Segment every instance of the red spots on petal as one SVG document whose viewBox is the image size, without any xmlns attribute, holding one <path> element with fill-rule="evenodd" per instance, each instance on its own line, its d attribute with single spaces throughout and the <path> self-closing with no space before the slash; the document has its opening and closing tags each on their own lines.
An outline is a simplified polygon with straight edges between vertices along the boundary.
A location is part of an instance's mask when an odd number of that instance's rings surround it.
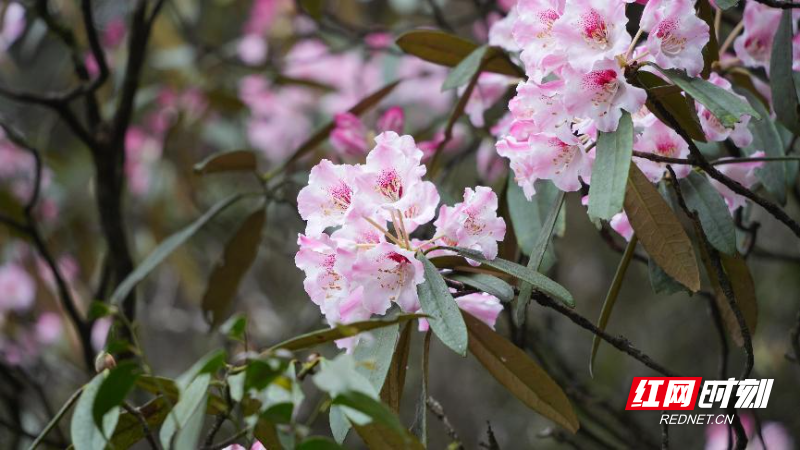
<svg viewBox="0 0 800 450">
<path fill-rule="evenodd" d="M 345 210 L 349 208 L 352 198 L 352 190 L 349 185 L 342 181 L 340 181 L 337 185 L 331 186 L 328 190 L 335 207 L 341 210 Z"/>
<path fill-rule="evenodd" d="M 386 255 L 387 258 L 399 264 L 403 264 L 410 263 L 409 259 L 405 256 L 396 252 L 391 252 Z"/>
<path fill-rule="evenodd" d="M 377 185 L 376 187 L 379 193 L 391 201 L 396 201 L 403 197 L 403 186 L 401 178 L 394 169 L 383 169 L 380 173 L 377 179 Z"/>
<path fill-rule="evenodd" d="M 591 97 L 589 100 L 596 106 L 600 106 L 608 103 L 612 100 L 618 91 L 619 85 L 617 72 L 611 69 L 606 69 L 589 72 L 583 76 L 581 84 L 582 89 L 591 92 Z"/>
<path fill-rule="evenodd" d="M 591 9 L 580 17 L 578 24 L 581 29 L 581 33 L 585 41 L 593 48 L 605 49 L 608 44 L 608 28 L 605 20 L 601 14 L 594 9 Z"/>
</svg>

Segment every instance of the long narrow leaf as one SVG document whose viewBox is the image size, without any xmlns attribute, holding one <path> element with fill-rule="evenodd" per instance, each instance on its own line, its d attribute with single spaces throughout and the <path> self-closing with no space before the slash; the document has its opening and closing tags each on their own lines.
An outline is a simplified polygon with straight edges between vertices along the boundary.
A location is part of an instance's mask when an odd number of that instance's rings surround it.
<svg viewBox="0 0 800 450">
<path fill-rule="evenodd" d="M 534 270 L 500 258 L 496 258 L 492 260 L 485 258 L 481 252 L 469 249 L 454 247 L 444 247 L 447 249 L 452 250 L 465 257 L 501 271 L 530 284 L 536 289 L 562 302 L 571 307 L 574 307 L 574 300 L 571 295 L 564 287 L 547 277 Z"/>
<path fill-rule="evenodd" d="M 448 347 L 460 355 L 465 356 L 467 351 L 468 339 L 466 327 L 461 316 L 459 308 L 437 268 L 425 256 L 419 255 L 418 259 L 422 262 L 424 268 L 425 282 L 418 286 L 419 301 L 423 312 L 429 316 L 428 322 L 435 335 Z"/>
<path fill-rule="evenodd" d="M 130 293 L 149 273 L 206 224 L 220 213 L 246 196 L 242 194 L 235 194 L 217 203 L 192 223 L 180 231 L 172 235 L 159 244 L 117 287 L 110 300 L 111 304 L 120 304 Z"/>
<path fill-rule="evenodd" d="M 618 267 L 611 285 L 604 301 L 597 327 L 601 330 L 605 330 L 622 286 L 623 281 L 631 260 L 634 254 L 638 239 L 635 232 L 629 241 Z M 601 341 L 596 333 L 593 338 L 589 364 L 590 375 L 593 377 L 594 373 L 594 363 Z"/>
<path fill-rule="evenodd" d="M 609 220 L 622 210 L 624 200 L 628 174 L 633 150 L 633 125 L 630 113 L 624 112 L 615 131 L 611 132 L 598 132 L 596 151 L 596 157 L 592 173 L 592 178 L 589 193 L 589 199 L 588 214 L 593 217 Z"/>
<path fill-rule="evenodd" d="M 537 271 L 541 270 L 542 261 L 549 245 L 554 228 L 565 198 L 565 192 L 559 190 L 558 194 L 547 217 L 544 222 L 536 242 L 530 252 L 530 257 L 528 262 L 527 269 Z M 533 285 L 527 282 L 523 282 L 520 287 L 520 290 L 515 308 L 515 321 L 520 325 L 524 323 L 526 316 L 525 312 L 531 296 Z"/>
</svg>

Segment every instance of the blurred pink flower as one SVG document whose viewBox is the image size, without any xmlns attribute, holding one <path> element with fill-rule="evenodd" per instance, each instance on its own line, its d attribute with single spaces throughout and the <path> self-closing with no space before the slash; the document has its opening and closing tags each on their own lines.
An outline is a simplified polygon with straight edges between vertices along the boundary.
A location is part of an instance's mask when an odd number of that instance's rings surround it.
<svg viewBox="0 0 800 450">
<path fill-rule="evenodd" d="M 764 440 L 756 433 L 752 418 L 748 415 L 740 415 L 740 419 L 747 435 L 748 439 L 747 450 L 794 450 L 794 441 L 786 427 L 777 422 L 766 422 L 762 424 L 761 434 Z M 725 450 L 729 448 L 729 426 L 726 424 L 710 424 L 705 428 L 706 439 L 705 450 Z M 730 433 L 730 439 L 735 447 L 736 440 L 735 433 Z"/>
<path fill-rule="evenodd" d="M 494 330 L 498 315 L 504 309 L 498 297 L 482 292 L 469 294 L 454 298 L 459 308 L 473 316 Z M 423 332 L 429 330 L 429 322 L 425 319 L 420 319 L 418 329 Z M 418 312 L 424 314 L 424 311 L 420 309 Z"/>
<path fill-rule="evenodd" d="M 103 317 L 94 322 L 91 332 L 91 343 L 93 348 L 96 352 L 102 350 L 106 346 L 110 329 L 112 324 L 112 319 L 109 317 Z"/>
<path fill-rule="evenodd" d="M 38 317 L 35 327 L 37 339 L 41 344 L 47 345 L 55 343 L 61 336 L 63 330 L 63 326 L 60 314 L 49 312 L 45 312 Z"/>
<path fill-rule="evenodd" d="M 649 126 L 645 127 L 643 133 L 635 140 L 634 149 L 641 152 L 654 154 L 660 156 L 675 158 L 686 158 L 689 154 L 688 144 L 673 130 L 656 118 Z M 634 157 L 634 161 L 651 182 L 656 183 L 662 179 L 666 170 L 666 164 L 642 158 Z M 688 175 L 691 169 L 690 165 L 672 165 L 678 178 L 682 178 Z"/>
<path fill-rule="evenodd" d="M 698 116 L 702 127 L 708 139 L 712 141 L 723 141 L 729 138 L 733 141 L 735 145 L 741 148 L 747 147 L 752 143 L 753 137 L 748 125 L 751 118 L 748 114 L 740 117 L 740 120 L 732 129 L 724 127 L 719 121 L 705 106 L 696 101 Z M 717 74 L 712 72 L 708 80 L 715 85 L 732 93 L 746 103 L 747 101 L 744 97 L 733 92 L 731 83 Z"/>
<path fill-rule="evenodd" d="M 11 310 L 21 312 L 30 309 L 33 305 L 35 300 L 36 288 L 34 280 L 23 267 L 15 263 L 6 263 L 0 267 L 0 312 Z"/>
<path fill-rule="evenodd" d="M 10 2 L 7 7 L 4 15 L 2 24 L 0 24 L 0 52 L 4 52 L 21 36 L 25 29 L 26 24 L 25 15 L 25 8 L 20 3 L 14 2 Z"/>
<path fill-rule="evenodd" d="M 764 162 L 748 162 L 744 163 L 737 163 L 723 164 L 716 166 L 720 172 L 748 188 L 752 187 L 757 181 L 754 171 L 759 167 L 763 166 Z M 745 198 L 735 193 L 726 186 L 709 177 L 709 181 L 720 193 L 723 197 L 731 212 L 745 205 Z M 752 153 L 751 157 L 764 157 L 764 152 L 762 151 Z M 728 158 L 722 158 L 720 160 L 730 159 Z"/>
</svg>

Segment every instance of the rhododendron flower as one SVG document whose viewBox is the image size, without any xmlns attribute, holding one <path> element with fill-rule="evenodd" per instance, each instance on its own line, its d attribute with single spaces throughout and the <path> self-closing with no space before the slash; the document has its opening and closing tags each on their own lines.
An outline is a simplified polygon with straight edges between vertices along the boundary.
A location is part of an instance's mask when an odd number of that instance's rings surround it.
<svg viewBox="0 0 800 450">
<path fill-rule="evenodd" d="M 686 158 L 689 154 L 689 146 L 677 133 L 662 122 L 656 119 L 649 126 L 645 127 L 643 133 L 639 136 L 634 145 L 634 149 L 641 152 L 650 153 L 661 156 L 675 158 Z M 666 170 L 666 164 L 642 158 L 634 158 L 635 162 L 649 180 L 655 183 L 662 179 Z M 678 179 L 688 175 L 691 169 L 690 165 L 672 165 Z"/>
<path fill-rule="evenodd" d="M 367 130 L 361 119 L 350 112 L 337 114 L 334 119 L 335 127 L 330 136 L 331 143 L 336 150 L 343 155 L 352 156 L 362 156 L 366 154 L 368 150 L 368 141 Z"/>
<path fill-rule="evenodd" d="M 526 74 L 535 82 L 539 83 L 549 73 L 555 71 L 567 61 L 563 52 L 558 52 L 558 40 L 554 37 L 553 28 L 564 12 L 565 0 L 520 0 L 515 8 L 518 19 L 512 27 L 512 35 L 518 45 L 522 50 L 520 57 L 525 65 Z"/>
<path fill-rule="evenodd" d="M 744 65 L 751 67 L 763 67 L 769 74 L 770 59 L 774 37 L 779 25 L 781 17 L 781 10 L 764 5 L 757 2 L 746 2 L 744 10 L 744 32 L 736 38 L 733 45 L 736 55 Z"/>
<path fill-rule="evenodd" d="M 712 141 L 723 141 L 729 138 L 733 141 L 735 145 L 742 148 L 750 145 L 753 138 L 748 126 L 751 117 L 747 115 L 740 116 L 740 120 L 732 129 L 724 127 L 717 118 L 703 105 L 696 101 L 699 120 L 707 138 Z M 734 93 L 730 82 L 713 72 L 709 77 L 708 81 L 732 93 L 738 97 L 747 104 L 746 98 Z"/>
<path fill-rule="evenodd" d="M 266 450 L 265 446 L 259 441 L 257 440 L 255 441 L 254 441 L 250 448 L 250 450 Z M 247 450 L 247 448 L 241 445 L 237 444 L 233 444 L 224 448 L 223 450 Z"/>
<path fill-rule="evenodd" d="M 498 315 L 504 309 L 499 299 L 493 295 L 481 292 L 460 296 L 455 298 L 456 303 L 460 309 L 468 313 L 487 325 L 494 330 Z M 430 328 L 428 321 L 424 319 L 419 319 L 419 331 L 426 331 Z M 418 313 L 425 314 L 421 309 Z"/>
<path fill-rule="evenodd" d="M 359 117 L 348 112 L 335 115 L 335 127 L 330 136 L 332 146 L 341 154 L 348 157 L 360 157 L 366 155 L 374 140 L 371 132 Z M 376 121 L 376 131 L 380 133 L 386 131 L 402 132 L 404 124 L 404 114 L 401 107 L 391 107 Z"/>
<path fill-rule="evenodd" d="M 506 16 L 499 20 L 494 21 L 489 28 L 488 37 L 488 45 L 500 47 L 509 52 L 516 52 L 520 50 L 520 48 L 513 36 L 513 28 L 518 19 L 517 14 L 517 9 L 513 8 Z"/>
<path fill-rule="evenodd" d="M 716 166 L 719 171 L 725 175 L 741 184 L 748 189 L 754 185 L 757 181 L 754 171 L 763 165 L 763 162 L 756 162 L 735 163 L 725 164 L 720 164 Z M 726 186 L 719 182 L 709 177 L 709 181 L 719 192 L 723 197 L 731 212 L 745 205 L 745 198 L 735 193 Z M 754 152 L 751 156 L 755 158 L 765 156 L 763 151 Z M 730 159 L 728 158 L 722 158 L 720 160 Z"/>
<path fill-rule="evenodd" d="M 382 216 L 391 221 L 393 211 L 399 211 L 407 221 L 408 232 L 412 232 L 417 226 L 428 222 L 434 217 L 439 198 L 436 188 L 431 182 L 421 180 L 427 169 L 421 164 L 422 152 L 416 145 L 412 137 L 407 135 L 401 136 L 393 132 L 385 132 L 375 138 L 376 146 L 367 157 L 366 163 L 356 178 L 356 183 L 363 200 L 382 210 Z"/>
<path fill-rule="evenodd" d="M 609 222 L 609 224 L 613 230 L 622 236 L 626 241 L 630 241 L 633 235 L 634 231 L 625 212 L 619 212 L 613 216 Z"/>
<path fill-rule="evenodd" d="M 497 102 L 507 91 L 509 78 L 503 75 L 488 73 L 482 73 L 475 88 L 472 93 L 465 108 L 465 112 L 474 126 L 479 128 L 484 126 L 484 112 Z M 466 86 L 460 90 L 460 96 L 466 88 Z"/>
<path fill-rule="evenodd" d="M 328 160 L 323 160 L 310 171 L 309 184 L 301 190 L 298 196 L 298 209 L 302 218 L 307 221 L 306 234 L 317 237 L 325 228 L 344 224 L 345 218 L 352 205 L 355 179 L 358 169 L 349 165 L 336 165 Z"/>
<path fill-rule="evenodd" d="M 12 310 L 15 311 L 24 311 L 29 309 L 34 303 L 36 289 L 34 281 L 24 268 L 14 263 L 8 263 L 0 267 L 0 312 Z"/>
<path fill-rule="evenodd" d="M 583 73 L 572 71 L 565 71 L 566 87 L 564 91 L 564 103 L 567 110 L 571 115 L 584 118 L 592 119 L 598 130 L 606 132 L 615 131 L 623 110 L 633 113 L 638 112 L 644 104 L 647 96 L 644 90 L 633 86 L 627 83 L 622 70 L 616 60 L 598 60 L 589 72 Z"/>
<path fill-rule="evenodd" d="M 358 253 L 354 261 L 348 267 L 346 274 L 349 280 L 355 285 L 363 288 L 363 304 L 365 309 L 371 313 L 378 314 L 385 314 L 393 301 L 405 311 L 410 312 L 416 311 L 419 307 L 419 303 L 416 286 L 424 282 L 424 277 L 422 264 L 415 256 L 413 252 L 390 243 L 384 242 Z"/>
<path fill-rule="evenodd" d="M 685 0 L 675 0 L 668 2 L 669 6 L 655 13 L 655 24 L 649 32 L 646 46 L 656 63 L 663 68 L 670 68 L 685 69 L 690 76 L 697 76 L 703 68 L 704 63 L 702 53 L 703 48 L 709 40 L 709 26 L 694 14 L 693 2 Z"/>
<path fill-rule="evenodd" d="M 558 39 L 561 47 L 568 50 L 565 53 L 569 64 L 579 72 L 587 72 L 591 70 L 596 70 L 595 63 L 599 60 L 607 59 L 612 60 L 617 56 L 625 53 L 631 42 L 631 38 L 626 29 L 628 20 L 625 14 L 625 3 L 619 1 L 597 0 L 571 0 L 560 19 L 555 22 L 552 29 L 553 36 Z"/>
<path fill-rule="evenodd" d="M 509 159 L 511 167 L 515 174 L 515 180 L 522 188 L 526 197 L 530 200 L 535 193 L 534 183 L 540 179 L 552 180 L 557 187 L 564 191 L 578 191 L 581 186 L 579 176 L 588 182 L 591 174 L 594 150 L 587 154 L 576 137 L 563 137 L 542 133 L 531 135 L 526 141 L 518 141 L 511 135 L 497 142 L 497 150 L 500 155 Z"/>
<path fill-rule="evenodd" d="M 517 88 L 517 94 L 509 103 L 509 108 L 515 121 L 532 122 L 537 130 L 550 130 L 556 134 L 571 133 L 569 129 L 569 117 L 562 101 L 566 83 L 562 79 L 539 84 L 529 81 L 519 84 Z"/>
<path fill-rule="evenodd" d="M 439 211 L 439 216 L 434 223 L 436 227 L 436 236 L 441 236 L 441 240 L 447 245 L 467 248 L 480 251 L 488 259 L 494 259 L 497 255 L 498 248 L 497 241 L 503 240 L 506 229 L 506 225 L 503 219 L 497 216 L 498 199 L 496 194 L 488 187 L 479 186 L 474 189 L 465 188 L 464 195 L 464 201 L 451 207 L 443 205 Z"/>
<path fill-rule="evenodd" d="M 308 184 L 298 195 L 298 210 L 307 223 L 306 235 L 299 235 L 295 263 L 305 274 L 304 288 L 313 302 L 318 305 L 329 324 L 346 323 L 369 318 L 372 314 L 385 315 L 394 302 L 405 312 L 417 312 L 420 308 L 417 286 L 425 281 L 423 266 L 416 253 L 439 243 L 462 246 L 481 251 L 487 258 L 494 259 L 497 253 L 497 243 L 505 235 L 505 223 L 497 214 L 498 201 L 495 192 L 485 187 L 465 190 L 464 202 L 451 207 L 443 207 L 436 223 L 439 232 L 426 241 L 410 237 L 410 232 L 433 219 L 439 202 L 439 195 L 435 185 L 422 179 L 426 171 L 421 162 L 422 152 L 410 136 L 401 136 L 389 130 L 375 137 L 376 146 L 370 151 L 363 165 L 336 165 L 325 159 L 312 168 Z M 482 317 L 496 316 L 494 303 L 489 299 L 468 298 L 464 303 Z M 342 339 L 336 342 L 342 348 L 351 349 L 358 339 Z M 384 124 L 399 123 L 396 118 L 383 120 Z M 324 230 L 335 227 L 329 235 Z"/>
</svg>

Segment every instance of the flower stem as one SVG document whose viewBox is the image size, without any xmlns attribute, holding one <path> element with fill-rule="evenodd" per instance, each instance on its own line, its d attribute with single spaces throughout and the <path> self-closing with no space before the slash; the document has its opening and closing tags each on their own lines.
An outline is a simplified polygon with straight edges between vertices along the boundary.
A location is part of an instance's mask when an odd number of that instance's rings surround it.
<svg viewBox="0 0 800 450">
<path fill-rule="evenodd" d="M 724 56 L 725 52 L 728 50 L 739 33 L 743 30 L 744 26 L 744 20 L 740 21 L 728 35 L 719 50 L 720 57 Z"/>
</svg>

